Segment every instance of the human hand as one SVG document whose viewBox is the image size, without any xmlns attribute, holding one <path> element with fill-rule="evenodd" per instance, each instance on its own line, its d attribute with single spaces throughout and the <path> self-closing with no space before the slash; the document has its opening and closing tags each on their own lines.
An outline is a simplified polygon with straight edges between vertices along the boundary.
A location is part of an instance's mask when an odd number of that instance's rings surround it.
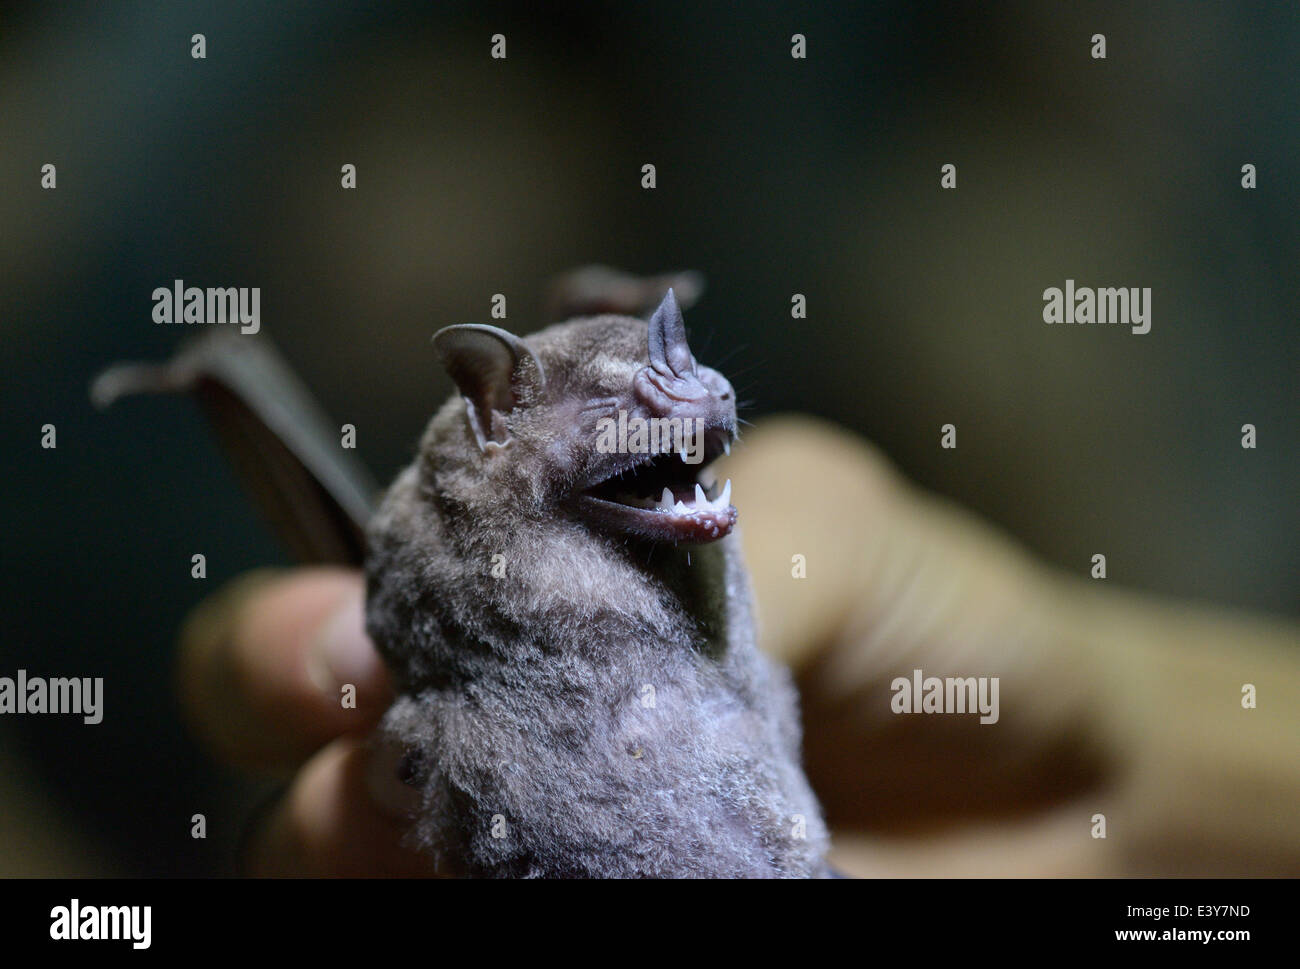
<svg viewBox="0 0 1300 969">
<path fill-rule="evenodd" d="M 882 455 L 855 435 L 808 417 L 760 421 L 721 473 L 733 478 L 747 565 L 755 586 L 761 645 L 795 669 L 803 703 L 806 769 L 836 837 L 832 860 L 848 873 L 867 875 L 1294 874 L 1300 867 L 1295 805 L 1300 802 L 1300 749 L 1294 742 L 1300 697 L 1300 636 L 1294 624 L 1139 596 L 1051 568 L 972 515 L 920 490 L 897 474 Z M 920 669 L 925 677 L 997 677 L 1000 685 L 998 722 L 983 724 L 978 716 L 894 713 L 892 683 Z M 1241 701 L 1246 681 L 1272 696 L 1269 704 L 1245 710 Z M 793 555 L 805 556 L 806 579 L 792 576 Z M 1095 836 L 1098 814 L 1110 821 L 1106 837 Z"/>
<path fill-rule="evenodd" d="M 240 862 L 246 874 L 284 876 L 432 875 L 427 861 L 400 843 L 407 818 L 418 802 L 417 793 L 399 781 L 400 753 L 368 738 L 393 697 L 388 674 L 363 629 L 364 580 L 358 572 L 332 568 L 311 568 L 280 573 L 262 570 L 239 578 L 201 605 L 187 621 L 182 634 L 177 688 L 194 731 L 218 759 L 232 766 L 272 771 L 291 776 L 288 786 L 246 832 Z M 342 705 L 344 685 L 355 686 L 355 708 Z"/>
</svg>

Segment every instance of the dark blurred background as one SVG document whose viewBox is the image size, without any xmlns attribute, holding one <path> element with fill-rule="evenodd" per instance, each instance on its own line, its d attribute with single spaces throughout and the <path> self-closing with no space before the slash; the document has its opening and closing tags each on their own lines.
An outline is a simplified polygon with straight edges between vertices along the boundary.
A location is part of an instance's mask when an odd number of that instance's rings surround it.
<svg viewBox="0 0 1300 969">
<path fill-rule="evenodd" d="M 271 336 L 337 421 L 356 424 L 360 455 L 384 481 L 409 459 L 424 421 L 450 390 L 430 350 L 430 333 L 447 322 L 487 321 L 492 293 L 507 294 L 509 328 L 522 333 L 540 326 L 543 284 L 557 272 L 593 261 L 642 272 L 695 267 L 708 276 L 706 297 L 688 317 L 697 356 L 732 376 L 751 418 L 791 408 L 833 419 L 875 440 L 910 477 L 997 522 L 1050 563 L 1082 574 L 1103 550 L 1113 583 L 1254 610 L 1300 615 L 1296 403 L 1300 153 L 1300 6 L 1215 3 L 702 5 L 664 0 L 613 5 L 512 3 L 9 3 L 0 22 L 0 318 L 4 339 L 5 626 L 0 674 L 105 676 L 105 720 L 93 728 L 72 717 L 6 717 L 0 724 L 0 873 L 219 873 L 254 788 L 211 766 L 182 730 L 170 689 L 175 626 L 200 598 L 251 566 L 289 561 L 241 493 L 192 400 L 144 398 L 96 413 L 85 395 L 89 378 L 111 360 L 165 358 L 186 330 L 152 324 L 152 289 L 172 284 L 261 287 L 263 334 Z M 1152 287 L 1152 331 L 1043 325 L 1042 291 L 1070 277 L 1081 285 Z M 192 813 L 208 815 L 208 841 L 189 838 Z M 189 578 L 193 552 L 207 554 L 208 580 Z M 958 426 L 957 450 L 938 447 L 942 423 Z M 40 449 L 43 423 L 57 425 L 58 450 Z M 40 189 L 42 164 L 57 165 L 58 189 Z M 794 292 L 808 296 L 808 319 L 790 319 Z M 358 189 L 340 188 L 342 164 L 358 166 Z M 490 36 L 506 35 L 508 59 L 490 59 Z M 957 190 L 938 187 L 944 163 L 957 165 Z M 1258 449 L 1239 447 L 1245 422 L 1258 426 Z M 640 189 L 643 163 L 657 165 L 658 188 Z M 191 34 L 206 34 L 207 59 L 190 58 Z M 807 35 L 807 60 L 789 56 L 794 32 Z M 1092 34 L 1107 35 L 1107 59 L 1090 58 Z M 1240 187 L 1244 163 L 1258 166 L 1258 189 Z"/>
</svg>

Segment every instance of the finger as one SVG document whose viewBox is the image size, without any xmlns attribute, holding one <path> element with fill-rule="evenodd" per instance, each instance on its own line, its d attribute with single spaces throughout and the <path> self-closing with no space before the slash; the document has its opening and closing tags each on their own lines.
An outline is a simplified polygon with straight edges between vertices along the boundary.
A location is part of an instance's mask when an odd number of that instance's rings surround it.
<svg viewBox="0 0 1300 969">
<path fill-rule="evenodd" d="M 867 574 L 879 557 L 881 521 L 888 521 L 900 486 L 895 472 L 885 459 L 860 438 L 820 420 L 795 416 L 768 418 L 746 431 L 733 456 L 723 462 L 717 478 L 731 477 L 740 514 L 741 541 L 754 590 L 763 648 L 796 670 L 837 633 L 849 611 L 861 600 Z M 801 493 L 809 480 L 817 481 L 817 502 L 790 502 L 789 495 Z"/>
<path fill-rule="evenodd" d="M 1112 877 L 1125 871 L 1125 859 L 1116 839 L 1092 838 L 1090 824 L 1079 822 L 1095 811 L 1095 800 L 1072 802 L 1042 814 L 1006 822 L 988 821 L 941 832 L 930 832 L 922 837 L 885 837 L 849 831 L 833 831 L 829 861 L 845 874 L 857 878 L 975 878 Z"/>
<path fill-rule="evenodd" d="M 337 739 L 306 763 L 287 792 L 246 838 L 242 861 L 246 874 L 265 877 L 336 877 L 427 876 L 436 875 L 432 860 L 401 844 L 418 802 L 418 793 L 398 780 L 400 752 L 369 746 L 359 738 Z"/>
<path fill-rule="evenodd" d="M 177 673 L 180 698 L 197 734 L 221 760 L 244 767 L 293 767 L 337 736 L 370 731 L 391 701 L 391 685 L 383 664 L 363 630 L 364 582 L 359 572 L 321 567 L 276 574 L 256 573 L 237 581 L 200 606 L 184 625 Z"/>
<path fill-rule="evenodd" d="M 1100 784 L 1110 769 L 1089 711 L 1095 708 L 1098 680 L 1090 653 L 1070 648 L 1073 641 L 1058 589 L 1042 567 L 995 529 L 904 482 L 879 453 L 848 433 L 808 418 L 775 418 L 750 431 L 728 470 L 744 510 L 742 539 L 755 586 L 764 644 L 794 667 L 802 693 L 805 768 L 832 822 L 893 830 L 1044 809 Z M 981 717 L 911 717 L 898 715 L 893 704 L 900 676 L 907 685 L 918 669 L 927 677 L 982 677 L 998 686 L 1007 703 L 990 724 Z M 818 481 L 818 502 L 788 503 L 802 479 Z"/>
</svg>

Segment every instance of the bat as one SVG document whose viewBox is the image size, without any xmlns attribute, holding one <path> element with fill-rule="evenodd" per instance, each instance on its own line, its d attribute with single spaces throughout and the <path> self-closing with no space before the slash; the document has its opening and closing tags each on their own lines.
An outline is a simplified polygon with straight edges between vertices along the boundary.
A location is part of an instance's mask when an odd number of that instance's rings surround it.
<svg viewBox="0 0 1300 969">
<path fill-rule="evenodd" d="M 737 438 L 736 396 L 726 379 L 691 354 L 673 281 L 680 278 L 689 299 L 700 292 L 698 276 L 634 279 L 585 269 L 552 290 L 552 315 L 580 314 L 523 339 L 491 325 L 463 324 L 441 329 L 434 348 L 459 391 L 431 418 L 413 463 L 400 474 L 373 511 L 357 500 L 343 510 L 349 533 L 364 527 L 368 631 L 393 674 L 399 695 L 379 728 L 408 751 L 410 781 L 422 795 L 409 838 L 444 873 L 477 877 L 826 877 L 827 834 L 820 810 L 801 768 L 797 698 L 788 673 L 757 650 L 747 576 L 741 559 L 729 481 L 719 485 L 709 467 Z M 189 350 L 163 369 L 111 369 L 94 387 L 102 400 L 131 389 L 221 388 L 220 408 L 236 408 L 236 426 L 265 425 L 258 452 L 298 473 L 261 476 L 257 484 L 313 479 L 316 493 L 364 496 L 361 479 L 333 468 L 323 475 L 313 447 L 288 439 L 265 417 L 317 413 L 304 392 L 287 407 L 272 406 L 207 356 Z M 663 294 L 650 319 L 631 315 Z M 299 532 L 312 523 L 300 515 L 292 523 Z M 658 428 L 647 437 L 626 428 Z"/>
</svg>

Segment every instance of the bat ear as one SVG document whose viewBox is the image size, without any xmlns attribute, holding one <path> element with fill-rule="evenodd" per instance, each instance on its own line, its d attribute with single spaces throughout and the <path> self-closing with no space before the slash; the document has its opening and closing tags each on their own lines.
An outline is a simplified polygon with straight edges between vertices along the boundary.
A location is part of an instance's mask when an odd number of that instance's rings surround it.
<svg viewBox="0 0 1300 969">
<path fill-rule="evenodd" d="M 433 342 L 442 362 L 466 401 L 470 425 L 482 450 L 491 442 L 501 446 L 510 439 L 502 416 L 519 407 L 530 405 L 539 399 L 545 386 L 545 377 L 540 361 L 521 339 L 502 329 L 484 324 L 459 324 L 443 328 L 434 335 Z"/>
</svg>

